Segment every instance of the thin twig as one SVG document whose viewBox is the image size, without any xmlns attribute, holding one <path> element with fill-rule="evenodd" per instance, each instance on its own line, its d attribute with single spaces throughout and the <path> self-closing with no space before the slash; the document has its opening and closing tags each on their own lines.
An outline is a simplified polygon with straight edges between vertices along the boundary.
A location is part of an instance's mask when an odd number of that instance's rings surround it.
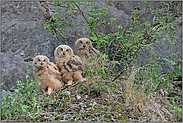
<svg viewBox="0 0 183 123">
<path fill-rule="evenodd" d="M 60 116 L 64 115 L 64 114 L 70 110 L 70 108 L 69 108 L 63 112 Z"/>
<path fill-rule="evenodd" d="M 89 25 L 89 22 L 82 11 L 79 7 L 75 2 L 73 2 L 77 7 L 86 21 Z M 99 38 L 96 32 L 95 33 L 95 29 L 94 32 L 98 39 L 99 39 Z"/>
<path fill-rule="evenodd" d="M 97 18 L 93 16 L 88 14 L 87 12 L 86 14 L 96 19 L 100 22 L 106 27 L 113 33 L 114 33 L 111 29 L 111 28 L 107 26 L 107 25 Z M 72 8 L 73 10 L 80 11 L 87 22 L 89 25 L 89 23 L 84 14 L 80 9 L 78 5 L 75 3 L 74 3 L 78 8 L 79 9 Z M 126 46 L 125 46 L 121 40 L 120 41 L 123 46 L 127 51 L 127 52 L 131 54 L 129 55 L 132 56 L 131 51 L 130 53 L 129 51 Z M 60 7 L 69 8 L 69 7 L 61 5 L 59 5 Z M 94 30 L 94 32 L 98 39 L 99 39 L 99 38 L 96 32 Z M 50 5 L 54 5 L 52 4 L 50 3 Z M 115 37 L 117 38 L 116 34 Z M 48 4 L 47 2 L 46 4 Z"/>
<path fill-rule="evenodd" d="M 105 26 L 114 34 L 114 33 L 106 24 L 101 21 L 102 20 L 97 19 L 97 20 L 103 24 Z M 129 55 L 132 56 L 131 52 L 128 51 L 127 47 L 125 46 L 121 40 L 120 41 L 123 46 L 127 51 L 127 52 L 131 54 Z M 93 16 L 92 17 L 96 19 L 97 18 Z M 118 38 L 116 34 L 115 36 L 117 38 Z M 90 14 L 90 16 L 91 16 L 91 15 Z"/>
</svg>

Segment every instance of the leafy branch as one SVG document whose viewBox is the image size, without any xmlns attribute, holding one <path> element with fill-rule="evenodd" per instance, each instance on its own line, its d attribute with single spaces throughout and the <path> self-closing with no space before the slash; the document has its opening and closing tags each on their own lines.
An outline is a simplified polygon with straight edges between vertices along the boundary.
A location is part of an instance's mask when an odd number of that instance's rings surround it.
<svg viewBox="0 0 183 123">
<path fill-rule="evenodd" d="M 109 29 L 114 35 L 114 32 L 110 29 L 112 28 L 108 27 L 105 23 L 102 23 L 104 22 L 95 17 L 87 13 L 83 12 L 75 2 L 73 2 L 76 6 L 78 9 L 72 8 L 70 9 L 75 10 L 81 12 L 82 15 L 88 24 L 89 24 L 89 22 L 84 14 L 84 13 L 94 18 L 95 19 L 96 19 L 100 22 L 106 27 L 108 28 L 106 29 Z M 127 51 L 127 52 L 131 54 L 129 55 L 132 56 L 131 51 L 130 53 L 129 51 L 122 41 L 121 39 L 120 41 L 122 45 Z M 66 8 L 70 8 L 64 5 L 61 5 L 57 3 L 57 7 L 58 6 Z M 99 39 L 99 37 L 94 29 L 94 32 L 97 38 Z M 55 5 L 51 3 L 49 3 L 45 2 L 47 3 L 45 4 Z M 115 37 L 118 38 L 118 37 L 115 33 Z"/>
</svg>

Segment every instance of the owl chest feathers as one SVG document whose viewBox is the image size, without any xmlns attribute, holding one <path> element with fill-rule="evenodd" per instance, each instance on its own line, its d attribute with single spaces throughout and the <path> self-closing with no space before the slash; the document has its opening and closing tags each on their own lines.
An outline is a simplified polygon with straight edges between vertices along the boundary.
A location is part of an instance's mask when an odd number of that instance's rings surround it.
<svg viewBox="0 0 183 123">
<path fill-rule="evenodd" d="M 81 70 L 82 66 L 82 63 L 78 62 L 77 61 L 77 57 L 75 56 L 71 57 L 73 58 L 69 58 L 65 59 L 67 58 L 63 59 L 63 58 L 60 60 L 56 60 L 57 62 L 56 63 L 59 68 L 59 69 L 62 73 L 63 71 L 66 72 L 73 72 L 77 70 Z"/>
<path fill-rule="evenodd" d="M 44 76 L 50 76 L 50 75 L 54 77 L 57 77 L 54 75 L 59 75 L 60 74 L 58 70 L 56 69 L 59 69 L 55 66 L 52 66 L 52 64 L 49 64 L 43 67 L 38 68 L 34 68 L 34 71 L 37 71 L 33 73 L 35 74 L 35 75 L 39 77 L 43 77 L 44 79 Z"/>
<path fill-rule="evenodd" d="M 86 47 L 84 50 L 80 50 L 79 49 L 78 54 L 84 63 L 85 64 L 87 64 L 87 62 L 91 62 L 91 60 L 88 61 L 88 58 L 94 57 L 95 57 L 100 53 L 98 51 L 91 46 Z M 92 58 L 92 59 L 93 59 L 94 58 Z"/>
<path fill-rule="evenodd" d="M 38 71 L 33 73 L 38 77 L 43 77 L 47 75 L 48 73 L 48 69 L 45 67 L 47 66 L 43 67 L 39 69 L 36 68 L 35 70 Z"/>
<path fill-rule="evenodd" d="M 72 70 L 67 70 L 66 65 L 66 63 L 71 59 L 66 57 L 67 58 L 63 58 L 55 57 L 56 64 L 60 72 L 61 71 L 64 69 L 66 69 L 68 72 Z"/>
</svg>

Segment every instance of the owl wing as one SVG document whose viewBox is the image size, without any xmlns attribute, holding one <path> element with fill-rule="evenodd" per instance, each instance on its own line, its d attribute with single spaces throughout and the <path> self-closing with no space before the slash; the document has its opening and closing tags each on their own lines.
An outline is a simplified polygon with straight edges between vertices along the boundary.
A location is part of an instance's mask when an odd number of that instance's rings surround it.
<svg viewBox="0 0 183 123">
<path fill-rule="evenodd" d="M 58 67 L 53 63 L 51 61 L 49 64 L 50 68 L 51 67 L 57 71 L 59 71 Z"/>
<path fill-rule="evenodd" d="M 82 64 L 82 61 L 79 56 L 75 55 L 71 58 L 74 60 L 79 64 Z"/>
<path fill-rule="evenodd" d="M 99 51 L 94 48 L 90 46 L 89 47 L 89 52 L 88 50 L 89 54 L 91 54 L 93 56 L 99 55 L 101 53 Z"/>
<path fill-rule="evenodd" d="M 61 73 L 60 73 L 58 68 L 54 63 L 50 62 L 47 67 L 49 74 L 50 74 L 56 78 L 57 79 L 61 81 L 62 83 L 62 78 Z"/>
<path fill-rule="evenodd" d="M 71 69 L 72 69 L 72 72 L 79 71 L 77 70 L 82 70 L 82 62 L 79 56 L 76 55 L 74 56 L 67 62 L 67 66 Z"/>
</svg>

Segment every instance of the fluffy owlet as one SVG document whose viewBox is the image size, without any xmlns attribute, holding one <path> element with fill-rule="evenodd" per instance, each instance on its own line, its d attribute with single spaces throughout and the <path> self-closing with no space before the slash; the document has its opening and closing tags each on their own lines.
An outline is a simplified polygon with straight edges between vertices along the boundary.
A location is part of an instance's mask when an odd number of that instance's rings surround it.
<svg viewBox="0 0 183 123">
<path fill-rule="evenodd" d="M 87 58 L 91 57 L 95 56 L 94 57 L 98 54 L 99 54 L 99 51 L 95 49 L 92 45 L 92 42 L 87 38 L 81 38 L 79 39 L 75 42 L 75 46 L 77 51 L 77 55 L 81 58 L 85 65 L 87 62 Z"/>
<path fill-rule="evenodd" d="M 61 73 L 61 77 L 62 76 L 65 83 L 68 83 L 68 85 L 71 85 L 74 80 L 77 81 L 83 79 L 82 74 L 82 63 L 81 59 L 77 56 L 74 55 L 73 52 L 72 48 L 70 46 L 66 45 L 59 45 L 55 50 L 55 60 L 56 64 L 59 69 Z"/>
<path fill-rule="evenodd" d="M 59 71 L 58 70 L 58 69 L 54 63 L 50 62 L 48 58 L 47 57 L 42 55 L 39 55 L 35 57 L 33 61 L 33 72 L 35 76 L 36 81 L 38 82 L 37 85 L 39 91 L 45 90 L 44 91 L 48 94 L 50 94 L 53 90 L 60 89 L 64 83 L 63 84 L 62 78 Z M 38 83 L 41 82 L 40 84 Z"/>
</svg>

